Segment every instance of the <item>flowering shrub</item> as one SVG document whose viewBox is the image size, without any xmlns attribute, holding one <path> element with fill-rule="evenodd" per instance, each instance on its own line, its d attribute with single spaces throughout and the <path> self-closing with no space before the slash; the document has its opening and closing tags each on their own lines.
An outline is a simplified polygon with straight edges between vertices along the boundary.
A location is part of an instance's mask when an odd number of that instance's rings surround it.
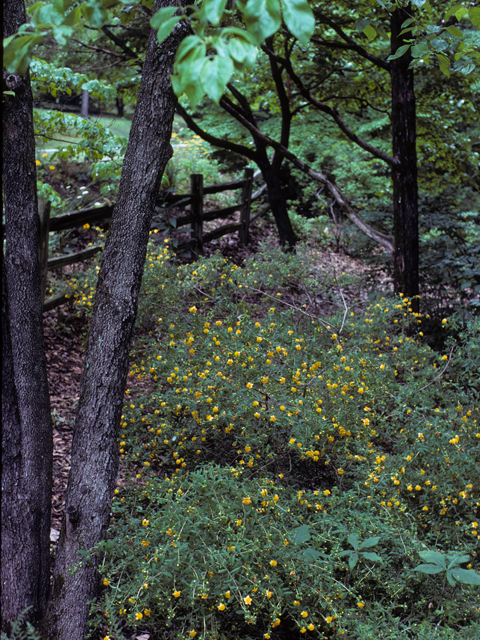
<svg viewBox="0 0 480 640">
<path fill-rule="evenodd" d="M 119 442 L 123 472 L 113 505 L 113 517 L 102 566 L 104 598 L 97 606 L 102 626 L 112 636 L 114 623 L 161 633 L 168 627 L 170 638 L 238 639 L 297 637 L 425 638 L 437 628 L 449 639 L 479 636 L 478 586 L 479 426 L 478 387 L 464 373 L 465 358 L 478 372 L 480 360 L 478 319 L 464 326 L 461 341 L 444 353 L 436 353 L 422 341 L 422 316 L 412 313 L 407 298 L 378 299 L 359 307 L 353 287 L 319 270 L 308 251 L 294 256 L 266 252 L 240 268 L 218 256 L 177 267 L 170 258 L 168 244 L 151 241 L 139 318 L 143 328 L 133 356 Z M 450 584 L 443 574 L 417 572 L 419 553 L 430 550 L 458 558 L 470 582 Z M 445 330 L 457 320 L 445 321 Z"/>
</svg>

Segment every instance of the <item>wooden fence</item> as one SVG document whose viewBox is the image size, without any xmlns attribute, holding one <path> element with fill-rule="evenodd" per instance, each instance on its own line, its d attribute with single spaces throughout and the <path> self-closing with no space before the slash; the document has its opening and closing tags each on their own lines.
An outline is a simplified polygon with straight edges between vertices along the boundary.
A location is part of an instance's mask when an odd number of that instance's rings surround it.
<svg viewBox="0 0 480 640">
<path fill-rule="evenodd" d="M 190 225 L 190 239 L 176 246 L 176 253 L 183 253 L 190 250 L 195 260 L 202 254 L 204 245 L 213 240 L 238 231 L 240 244 L 248 243 L 254 169 L 246 169 L 242 180 L 208 186 L 203 186 L 203 174 L 191 174 L 191 194 L 169 194 L 156 202 L 157 206 L 165 210 L 175 205 L 183 207 L 190 205 L 191 209 L 189 214 L 175 218 L 160 219 L 159 215 L 154 215 L 151 230 L 168 228 L 175 229 Z M 114 205 L 89 208 L 64 214 L 51 218 L 49 202 L 40 211 L 41 228 L 40 233 L 39 254 L 43 300 L 46 292 L 47 271 L 84 261 L 103 249 L 99 245 L 71 254 L 67 254 L 52 258 L 48 257 L 49 233 L 70 229 L 88 224 L 100 224 L 107 221 L 112 217 Z M 241 190 L 241 198 L 239 204 L 211 211 L 204 212 L 204 202 L 205 196 L 233 190 Z M 208 232 L 204 232 L 204 222 L 227 218 L 236 212 L 240 212 L 240 221 L 227 224 Z M 65 295 L 53 297 L 43 302 L 44 312 L 66 302 L 69 298 Z"/>
</svg>

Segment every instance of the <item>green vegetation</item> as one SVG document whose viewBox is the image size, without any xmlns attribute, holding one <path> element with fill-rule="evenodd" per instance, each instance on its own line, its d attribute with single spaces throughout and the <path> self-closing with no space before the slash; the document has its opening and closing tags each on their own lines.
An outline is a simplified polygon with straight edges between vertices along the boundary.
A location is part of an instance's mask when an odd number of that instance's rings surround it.
<svg viewBox="0 0 480 640">
<path fill-rule="evenodd" d="M 121 425 L 120 450 L 123 472 L 113 505 L 113 518 L 107 541 L 100 545 L 103 592 L 95 607 L 100 633 L 119 638 L 124 625 L 154 632 L 167 628 L 174 638 L 237 639 L 295 637 L 476 638 L 480 629 L 478 549 L 480 398 L 476 381 L 480 367 L 480 322 L 460 315 L 444 319 L 445 349 L 438 354 L 425 344 L 422 329 L 428 318 L 411 313 L 408 299 L 375 296 L 361 303 L 357 282 L 347 275 L 336 276 L 320 266 L 315 250 L 304 244 L 294 257 L 266 247 L 241 269 L 217 255 L 190 265 L 176 265 L 165 242 L 152 233 L 146 262 L 138 331 Z M 89 310 L 95 269 L 83 280 L 84 294 L 76 294 L 77 307 Z"/>
</svg>

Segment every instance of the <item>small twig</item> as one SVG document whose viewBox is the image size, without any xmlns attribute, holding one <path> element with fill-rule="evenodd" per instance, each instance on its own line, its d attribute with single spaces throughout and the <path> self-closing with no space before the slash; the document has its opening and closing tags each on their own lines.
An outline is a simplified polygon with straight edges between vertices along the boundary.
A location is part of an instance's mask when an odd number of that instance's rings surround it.
<svg viewBox="0 0 480 640">
<path fill-rule="evenodd" d="M 341 326 L 339 332 L 340 333 L 342 332 L 346 319 L 349 309 L 347 305 L 344 297 L 343 292 L 341 287 L 339 287 L 339 291 L 345 308 L 344 316 L 343 317 Z"/>
<path fill-rule="evenodd" d="M 245 285 L 244 287 L 252 290 L 262 294 L 293 309 L 310 318 L 317 321 L 321 324 L 327 329 L 331 327 L 331 324 L 326 323 L 322 320 L 315 316 L 306 312 L 299 308 L 277 297 L 271 295 L 259 289 Z"/>
<path fill-rule="evenodd" d="M 448 367 L 452 357 L 454 349 L 455 349 L 457 345 L 454 345 L 451 349 L 448 360 L 444 368 L 439 374 L 436 378 L 435 378 L 429 383 L 420 389 L 419 391 L 421 391 L 425 389 L 431 385 L 438 379 L 441 377 Z"/>
</svg>

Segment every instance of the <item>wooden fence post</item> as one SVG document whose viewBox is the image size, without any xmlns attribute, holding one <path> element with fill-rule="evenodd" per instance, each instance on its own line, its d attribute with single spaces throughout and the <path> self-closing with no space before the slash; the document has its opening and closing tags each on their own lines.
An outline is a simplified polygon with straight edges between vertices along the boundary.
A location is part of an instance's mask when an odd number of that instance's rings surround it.
<svg viewBox="0 0 480 640">
<path fill-rule="evenodd" d="M 39 262 L 40 270 L 41 294 L 42 306 L 45 299 L 46 291 L 48 264 L 49 239 L 50 223 L 50 217 L 51 205 L 50 201 L 39 198 L 38 207 L 40 221 L 39 238 Z"/>
<path fill-rule="evenodd" d="M 198 259 L 199 255 L 203 255 L 203 174 L 191 174 L 191 186 L 192 200 L 191 207 L 193 219 L 191 237 L 196 243 L 192 250 L 193 259 Z"/>
<path fill-rule="evenodd" d="M 241 227 L 239 231 L 239 240 L 241 244 L 247 244 L 249 240 L 249 229 L 250 219 L 251 201 L 254 170 L 251 168 L 247 168 L 244 175 L 244 179 L 249 181 L 242 188 L 241 217 Z"/>
</svg>

